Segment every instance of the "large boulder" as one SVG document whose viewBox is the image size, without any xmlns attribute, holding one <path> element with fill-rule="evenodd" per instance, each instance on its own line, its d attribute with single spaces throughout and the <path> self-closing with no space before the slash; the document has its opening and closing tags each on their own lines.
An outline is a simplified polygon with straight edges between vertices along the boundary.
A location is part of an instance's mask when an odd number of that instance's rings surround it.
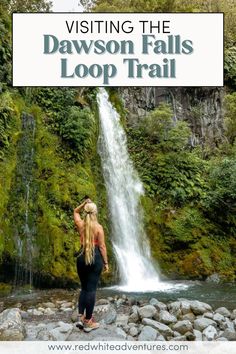
<svg viewBox="0 0 236 354">
<path fill-rule="evenodd" d="M 101 305 L 95 306 L 94 311 L 99 321 L 101 321 L 106 324 L 111 324 L 115 322 L 117 317 L 117 313 L 114 307 L 110 304 L 105 304 L 107 305 Z"/>
<path fill-rule="evenodd" d="M 144 326 L 141 332 L 138 337 L 138 340 L 141 341 L 155 341 L 156 338 L 158 334 L 159 334 L 157 330 L 150 326 Z"/>
<path fill-rule="evenodd" d="M 128 324 L 129 316 L 130 315 L 122 314 L 118 314 L 116 320 L 116 325 L 122 327 L 126 326 Z"/>
<path fill-rule="evenodd" d="M 213 320 L 217 322 L 219 324 L 220 324 L 225 321 L 225 317 L 219 313 L 215 313 L 213 317 Z"/>
<path fill-rule="evenodd" d="M 152 305 L 148 305 L 144 306 L 138 309 L 139 316 L 142 318 L 151 318 L 155 315 L 157 311 L 155 307 Z"/>
<path fill-rule="evenodd" d="M 221 314 L 222 316 L 226 317 L 230 317 L 231 315 L 230 311 L 225 307 L 219 307 L 221 308 L 217 308 L 215 311 L 215 313 Z"/>
<path fill-rule="evenodd" d="M 231 319 L 234 320 L 236 319 L 236 309 L 234 309 L 231 314 Z"/>
<path fill-rule="evenodd" d="M 158 311 L 165 310 L 167 309 L 167 305 L 162 302 L 161 302 L 154 298 L 152 298 L 149 302 L 149 304 L 154 306 Z"/>
<path fill-rule="evenodd" d="M 235 329 L 234 331 L 230 329 L 227 328 L 227 329 L 223 332 L 221 337 L 223 337 L 230 341 L 236 341 L 236 333 Z"/>
<path fill-rule="evenodd" d="M 217 326 L 216 322 L 210 319 L 206 318 L 202 317 L 204 318 L 199 318 L 194 321 L 194 329 L 198 329 L 196 330 L 202 331 L 206 328 L 211 325 L 215 327 Z"/>
<path fill-rule="evenodd" d="M 7 309 L 3 311 L 0 315 L 0 340 L 3 341 L 22 341 L 25 337 L 26 333 L 25 328 L 23 324 L 21 316 L 20 309 L 16 308 L 11 308 L 13 309 Z"/>
<path fill-rule="evenodd" d="M 159 314 L 159 318 L 158 318 L 160 322 L 161 322 L 168 325 L 168 324 L 175 323 L 177 322 L 177 318 L 173 315 L 169 313 L 169 312 L 165 310 L 161 310 Z"/>
<path fill-rule="evenodd" d="M 178 322 L 173 326 L 173 330 L 178 332 L 183 335 L 184 333 L 185 335 L 185 333 L 190 331 L 190 333 L 193 329 L 192 323 L 191 322 L 187 320 L 183 320 Z"/>
<path fill-rule="evenodd" d="M 212 310 L 212 308 L 209 304 L 202 302 L 195 300 L 197 301 L 190 301 L 190 305 L 192 312 L 196 315 L 201 315 L 205 313 L 206 312 L 211 312 Z"/>
<path fill-rule="evenodd" d="M 216 328 L 211 325 L 207 327 L 206 327 L 203 332 L 203 340 L 210 341 L 211 341 L 215 340 L 217 336 L 217 332 Z"/>
<path fill-rule="evenodd" d="M 195 336 L 195 341 L 202 341 L 202 332 L 198 330 L 194 329 L 193 328 L 193 333 Z"/>
<path fill-rule="evenodd" d="M 176 301 L 171 303 L 168 305 L 169 312 L 177 318 L 182 314 L 181 309 L 181 303 L 180 301 Z"/>
<path fill-rule="evenodd" d="M 157 321 L 149 319 L 150 318 L 144 318 L 142 321 L 143 324 L 151 327 L 155 329 L 161 334 L 166 337 L 167 336 L 172 336 L 173 334 L 173 332 L 170 327 Z"/>
<path fill-rule="evenodd" d="M 73 325 L 71 324 L 65 323 L 61 321 L 60 321 L 55 328 L 49 331 L 50 334 L 58 341 L 63 341 L 67 340 L 67 339 L 71 333 L 73 329 Z"/>
</svg>

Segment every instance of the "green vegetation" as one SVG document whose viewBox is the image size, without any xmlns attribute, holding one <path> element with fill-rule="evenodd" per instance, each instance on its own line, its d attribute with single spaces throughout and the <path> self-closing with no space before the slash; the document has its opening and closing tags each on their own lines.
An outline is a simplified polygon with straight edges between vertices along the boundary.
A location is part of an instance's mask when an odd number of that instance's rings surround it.
<svg viewBox="0 0 236 354">
<path fill-rule="evenodd" d="M 219 272 L 223 278 L 230 280 L 235 279 L 235 266 L 234 253 L 235 245 L 232 250 L 230 245 L 235 244 L 236 226 L 235 220 L 236 204 L 235 184 L 236 175 L 234 147 L 227 144 L 228 157 L 224 152 L 225 146 L 215 154 L 206 160 L 203 153 L 196 148 L 192 150 L 188 143 L 191 132 L 186 122 L 173 120 L 173 113 L 168 105 L 160 104 L 158 108 L 151 112 L 135 127 L 127 128 L 129 149 L 146 190 L 146 196 L 143 200 L 143 205 L 146 212 L 145 220 L 152 247 L 154 257 L 159 259 L 162 268 L 168 274 L 175 276 L 187 276 L 191 278 L 203 278 L 215 272 Z M 231 125 L 233 112 L 232 105 L 229 104 L 226 116 L 231 117 Z M 231 102 L 232 97 L 228 96 L 226 100 Z"/>
<path fill-rule="evenodd" d="M 27 202 L 29 207 L 28 224 L 32 231 L 33 255 L 33 269 L 39 276 L 43 284 L 59 286 L 77 282 L 74 253 L 80 247 L 79 236 L 74 227 L 72 216 L 73 209 L 85 195 L 89 195 L 98 205 L 100 220 L 109 236 L 110 225 L 106 201 L 106 195 L 99 158 L 97 154 L 98 118 L 96 103 L 96 88 L 26 88 L 12 89 L 11 84 L 11 11 L 50 11 L 49 2 L 42 0 L 2 0 L 0 6 L 0 26 L 1 30 L 0 47 L 0 251 L 0 263 L 8 270 L 8 266 L 14 267 L 20 262 L 23 266 L 27 259 L 27 243 L 25 239 L 25 217 Z M 208 146 L 190 147 L 189 140 L 192 133 L 186 119 L 176 121 L 171 106 L 162 103 L 131 128 L 127 121 L 127 114 L 118 90 L 114 88 L 109 90 L 110 99 L 117 109 L 127 130 L 129 151 L 145 187 L 146 194 L 142 199 L 146 229 L 152 248 L 153 256 L 159 261 L 162 271 L 173 278 L 179 277 L 202 279 L 217 271 L 225 280 L 235 280 L 236 274 L 236 141 L 236 72 L 235 68 L 236 58 L 235 42 L 236 38 L 236 8 L 233 0 L 152 0 L 148 1 L 140 0 L 96 0 L 93 11 L 194 11 L 225 11 L 225 67 L 227 90 L 225 97 L 225 124 L 224 143 L 212 149 Z M 22 124 L 22 117 L 25 113 L 35 121 L 35 136 L 25 139 L 25 128 Z M 115 262 L 110 241 L 107 248 L 113 269 L 103 282 L 111 282 L 114 278 Z M 26 200 L 26 185 L 23 177 L 26 172 L 30 182 L 29 201 Z M 201 114 L 196 107 L 190 107 L 197 120 Z M 10 287 L 0 283 L 0 290 L 9 291 Z M 32 162 L 25 154 L 26 150 L 32 151 Z M 19 241 L 25 249 L 20 258 Z"/>
</svg>

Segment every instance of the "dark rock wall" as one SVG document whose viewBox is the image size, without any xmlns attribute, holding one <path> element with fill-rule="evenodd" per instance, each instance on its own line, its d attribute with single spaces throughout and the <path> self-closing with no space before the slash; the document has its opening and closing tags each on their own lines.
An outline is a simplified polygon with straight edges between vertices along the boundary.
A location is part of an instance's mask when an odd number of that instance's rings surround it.
<svg viewBox="0 0 236 354">
<path fill-rule="evenodd" d="M 127 119 L 129 125 L 134 125 L 139 121 L 151 110 L 157 107 L 161 102 L 165 102 L 171 104 L 174 114 L 172 119 L 180 120 L 184 120 L 188 121 L 192 132 L 191 143 L 193 146 L 201 144 L 202 145 L 217 146 L 224 138 L 224 129 L 223 118 L 224 114 L 223 107 L 224 88 L 206 87 L 197 88 L 175 87 L 129 87 L 127 88 L 119 88 L 119 92 L 123 100 L 125 109 L 128 111 Z"/>
</svg>

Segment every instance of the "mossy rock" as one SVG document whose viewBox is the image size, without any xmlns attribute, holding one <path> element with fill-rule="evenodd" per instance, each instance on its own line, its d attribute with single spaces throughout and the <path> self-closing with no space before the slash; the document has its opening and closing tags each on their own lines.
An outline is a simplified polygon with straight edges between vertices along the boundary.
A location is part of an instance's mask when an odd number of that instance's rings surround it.
<svg viewBox="0 0 236 354">
<path fill-rule="evenodd" d="M 12 285 L 11 285 L 7 283 L 0 283 L 0 294 L 1 296 L 5 296 L 9 295 L 12 291 Z"/>
</svg>

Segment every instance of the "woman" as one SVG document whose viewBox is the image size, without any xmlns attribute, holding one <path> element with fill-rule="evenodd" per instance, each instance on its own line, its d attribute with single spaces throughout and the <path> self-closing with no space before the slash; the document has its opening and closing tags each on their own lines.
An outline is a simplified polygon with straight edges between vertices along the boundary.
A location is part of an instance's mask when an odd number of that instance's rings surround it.
<svg viewBox="0 0 236 354">
<path fill-rule="evenodd" d="M 96 288 L 103 268 L 104 267 L 107 273 L 109 269 L 107 258 L 107 253 L 105 244 L 103 227 L 98 223 L 97 216 L 97 207 L 90 199 L 86 199 L 81 205 L 74 209 L 74 220 L 80 234 L 81 246 L 81 251 L 77 259 L 77 270 L 81 283 L 81 290 L 79 298 L 78 310 L 79 314 L 79 320 L 76 327 L 83 328 L 85 332 L 88 332 L 99 327 L 99 323 L 96 323 L 92 315 L 95 303 Z M 84 209 L 85 213 L 85 221 L 81 218 L 80 213 Z"/>
</svg>

